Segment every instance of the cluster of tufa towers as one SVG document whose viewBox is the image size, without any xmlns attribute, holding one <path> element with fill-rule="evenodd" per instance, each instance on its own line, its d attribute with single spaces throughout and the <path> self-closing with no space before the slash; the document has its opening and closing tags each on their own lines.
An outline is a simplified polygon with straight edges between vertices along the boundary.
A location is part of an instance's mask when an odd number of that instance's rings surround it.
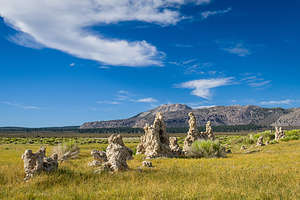
<svg viewBox="0 0 300 200">
<path fill-rule="evenodd" d="M 186 137 L 184 141 L 183 150 L 178 144 L 176 137 L 169 137 L 167 133 L 165 124 L 162 113 L 158 112 L 152 125 L 150 127 L 147 123 L 144 128 L 145 134 L 140 137 L 140 142 L 137 147 L 136 154 L 144 154 L 147 159 L 162 157 L 188 157 L 192 149 L 192 145 L 195 141 L 206 140 L 216 140 L 209 120 L 206 124 L 206 132 L 200 132 L 197 128 L 197 123 L 195 115 L 191 112 L 188 114 L 189 118 L 189 129 Z M 96 173 L 104 171 L 108 171 L 113 172 L 126 170 L 128 169 L 127 160 L 132 159 L 133 151 L 129 148 L 125 146 L 121 135 L 113 134 L 107 139 L 109 144 L 105 151 L 92 150 L 91 155 L 93 156 L 94 160 L 88 163 L 89 166 L 94 167 L 100 167 L 94 172 Z M 58 158 L 58 154 L 54 154 L 50 157 L 46 157 L 46 149 L 42 146 L 39 151 L 35 153 L 30 150 L 26 150 L 22 157 L 24 162 L 25 180 L 27 181 L 37 173 L 43 171 L 49 172 L 58 169 L 58 161 L 62 161 L 67 157 L 72 156 L 72 152 L 68 152 Z M 277 141 L 285 137 L 285 134 L 281 127 L 275 127 L 275 140 Z M 142 167 L 152 167 L 152 162 L 144 160 L 142 163 Z M 257 141 L 257 146 L 261 146 L 265 145 L 263 142 L 263 136 L 260 136 Z M 78 154 L 79 150 L 76 150 L 76 155 Z"/>
<path fill-rule="evenodd" d="M 138 144 L 136 154 L 144 154 L 147 159 L 162 157 L 180 157 L 188 155 L 194 142 L 198 140 L 214 140 L 215 138 L 212 130 L 210 121 L 207 122 L 205 132 L 199 132 L 197 128 L 197 124 L 195 116 L 191 111 L 189 114 L 189 130 L 185 139 L 183 149 L 178 145 L 176 137 L 169 137 L 167 133 L 165 124 L 162 113 L 158 112 L 152 125 L 150 127 L 147 123 L 144 128 L 145 134 L 140 139 L 140 143 Z M 95 159 L 87 164 L 92 167 L 99 166 L 99 167 L 95 172 L 109 171 L 114 172 L 128 169 L 127 160 L 132 159 L 133 151 L 129 148 L 125 146 L 121 135 L 113 134 L 108 139 L 109 144 L 105 151 L 92 150 L 91 155 Z M 34 153 L 30 150 L 26 150 L 22 157 L 24 161 L 24 168 L 26 176 L 25 180 L 29 179 L 36 173 L 40 171 L 51 171 L 58 168 L 58 156 L 55 154 L 47 158 L 45 155 L 45 148 L 42 147 L 37 153 Z M 152 163 L 149 161 L 143 161 L 143 166 L 148 167 L 152 167 Z"/>
</svg>

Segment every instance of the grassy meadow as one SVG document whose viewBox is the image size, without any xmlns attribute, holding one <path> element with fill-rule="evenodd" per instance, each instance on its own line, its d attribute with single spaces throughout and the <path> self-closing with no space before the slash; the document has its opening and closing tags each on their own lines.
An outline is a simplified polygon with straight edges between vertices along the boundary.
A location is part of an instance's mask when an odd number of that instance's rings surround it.
<svg viewBox="0 0 300 200">
<path fill-rule="evenodd" d="M 21 156 L 25 149 L 38 150 L 41 144 L 47 146 L 47 152 L 49 156 L 54 145 L 41 142 L 17 142 L 2 138 L 0 142 L 0 199 L 28 200 L 47 199 L 55 200 L 68 199 L 88 200 L 95 199 L 196 199 L 300 199 L 300 148 L 299 131 L 286 134 L 292 139 L 257 148 L 252 140 L 257 138 L 256 134 L 253 139 L 248 136 L 220 136 L 219 140 L 225 146 L 230 147 L 232 153 L 225 158 L 203 158 L 199 159 L 185 158 L 163 158 L 151 160 L 154 168 L 141 168 L 142 155 L 136 155 L 133 160 L 128 161 L 130 170 L 114 174 L 106 172 L 99 174 L 93 174 L 94 169 L 86 165 L 92 158 L 89 152 L 93 149 L 105 150 L 107 143 L 102 138 L 100 142 L 78 142 L 81 151 L 78 158 L 62 163 L 57 171 L 48 174 L 43 173 L 35 177 L 28 182 L 23 181 L 24 176 L 23 163 Z M 124 138 L 126 145 L 134 150 L 137 145 L 138 139 Z M 245 145 L 247 150 L 240 150 L 240 145 Z M 267 137 L 269 133 L 261 133 Z M 183 142 L 182 136 L 179 143 Z"/>
</svg>

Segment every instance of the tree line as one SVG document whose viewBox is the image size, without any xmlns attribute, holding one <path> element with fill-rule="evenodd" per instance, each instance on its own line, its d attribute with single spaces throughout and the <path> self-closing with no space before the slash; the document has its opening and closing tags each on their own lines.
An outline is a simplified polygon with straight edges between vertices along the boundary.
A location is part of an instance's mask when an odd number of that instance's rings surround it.
<svg viewBox="0 0 300 200">
<path fill-rule="evenodd" d="M 36 132 L 51 132 L 55 133 L 58 132 L 62 133 L 66 132 L 83 133 L 81 134 L 88 133 L 100 133 L 106 134 L 119 133 L 142 134 L 144 133 L 144 130 L 141 128 L 122 127 L 116 128 L 98 128 L 84 129 L 80 129 L 79 126 L 71 126 L 67 127 L 55 127 L 37 128 L 33 128 L 11 127 L 4 127 L 0 128 L 0 133 L 19 132 L 29 133 Z M 259 130 L 268 129 L 271 127 L 251 124 L 247 125 L 232 125 L 212 126 L 214 132 L 231 132 L 250 131 L 254 131 Z M 170 133 L 185 133 L 188 131 L 188 127 L 167 127 L 167 132 Z M 198 131 L 205 131 L 205 126 L 200 126 Z"/>
</svg>

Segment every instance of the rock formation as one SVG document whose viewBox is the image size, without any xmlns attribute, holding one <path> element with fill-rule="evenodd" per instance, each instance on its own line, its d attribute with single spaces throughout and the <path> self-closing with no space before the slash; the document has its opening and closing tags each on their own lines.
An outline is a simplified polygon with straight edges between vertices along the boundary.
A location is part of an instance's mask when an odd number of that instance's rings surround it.
<svg viewBox="0 0 300 200">
<path fill-rule="evenodd" d="M 279 127 L 275 127 L 275 140 L 277 141 L 285 137 L 285 134 L 281 127 L 277 128 Z"/>
<path fill-rule="evenodd" d="M 105 152 L 103 151 L 92 150 L 91 153 L 92 157 L 93 155 L 94 160 L 88 163 L 88 166 L 98 166 L 106 162 L 107 162 L 107 157 Z"/>
<path fill-rule="evenodd" d="M 205 133 L 208 137 L 208 139 L 213 140 L 215 139 L 215 137 L 212 130 L 211 123 L 209 120 L 206 124 L 206 129 Z"/>
<path fill-rule="evenodd" d="M 106 150 L 106 154 L 105 152 L 93 151 L 92 152 L 93 157 L 99 161 L 103 161 L 108 160 L 104 163 L 103 163 L 100 169 L 95 171 L 97 173 L 105 170 L 114 172 L 119 171 L 127 170 L 128 169 L 127 160 L 133 159 L 132 158 L 133 151 L 129 148 L 124 145 L 122 138 L 122 136 L 120 135 L 113 134 L 108 138 L 108 142 L 109 144 Z"/>
<path fill-rule="evenodd" d="M 41 147 L 39 151 L 35 153 L 32 153 L 32 150 L 25 150 L 24 154 L 22 156 L 23 162 L 24 160 L 24 166 L 25 176 L 24 180 L 26 180 L 26 181 L 33 177 L 36 173 L 43 171 L 49 172 L 54 170 L 58 168 L 58 156 L 57 154 L 53 154 L 51 157 L 47 157 L 45 156 L 46 152 L 46 148 L 45 147 Z"/>
<path fill-rule="evenodd" d="M 263 136 L 260 136 L 257 141 L 256 147 L 257 146 L 264 146 L 263 140 Z"/>
<path fill-rule="evenodd" d="M 159 111 L 156 115 L 153 125 L 149 126 L 147 123 L 145 127 L 144 126 L 145 135 L 141 137 L 139 145 L 137 147 L 137 154 L 144 154 L 148 157 L 146 158 L 167 157 L 173 157 L 173 154 L 169 146 L 169 138 L 166 132 L 166 127 L 162 115 Z"/>
<path fill-rule="evenodd" d="M 178 141 L 176 137 L 170 137 L 169 140 L 169 144 L 170 142 L 169 146 L 171 150 L 175 156 L 180 156 L 184 153 L 183 152 L 179 145 L 178 146 Z"/>
<path fill-rule="evenodd" d="M 197 126 L 195 115 L 191 112 L 188 114 L 190 119 L 189 120 L 189 130 L 187 134 L 187 136 L 184 141 L 184 145 L 183 150 L 186 154 L 189 150 L 190 152 L 190 148 L 194 141 L 199 140 L 204 140 L 208 139 L 208 134 L 204 133 L 206 132 L 201 132 L 201 133 L 198 131 Z M 212 132 L 211 129 L 210 131 Z"/>
</svg>

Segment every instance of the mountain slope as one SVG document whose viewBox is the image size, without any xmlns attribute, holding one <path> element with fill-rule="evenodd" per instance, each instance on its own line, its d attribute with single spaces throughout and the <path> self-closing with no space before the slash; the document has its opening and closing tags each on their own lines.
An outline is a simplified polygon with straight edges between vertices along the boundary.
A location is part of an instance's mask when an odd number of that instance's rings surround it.
<svg viewBox="0 0 300 200">
<path fill-rule="evenodd" d="M 245 125 L 249 124 L 262 125 L 268 126 L 273 124 L 278 121 L 277 125 L 281 125 L 281 121 L 290 119 L 290 118 L 295 116 L 295 111 L 299 119 L 294 123 L 300 125 L 300 109 L 267 108 L 263 108 L 258 106 L 218 106 L 214 107 L 197 109 L 193 109 L 183 104 L 166 104 L 160 106 L 156 108 L 139 114 L 128 119 L 104 121 L 89 122 L 85 123 L 80 127 L 81 129 L 90 128 L 105 128 L 128 127 L 144 127 L 146 123 L 152 123 L 157 112 L 161 112 L 164 116 L 166 123 L 168 127 L 188 127 L 188 112 L 194 112 L 199 126 L 203 126 L 209 119 L 214 126 L 219 125 Z"/>
<path fill-rule="evenodd" d="M 300 108 L 295 108 L 297 109 L 292 109 L 292 112 L 289 113 L 280 117 L 279 118 L 279 119 L 275 121 L 272 125 L 275 126 L 288 126 L 299 127 L 300 125 Z"/>
</svg>

